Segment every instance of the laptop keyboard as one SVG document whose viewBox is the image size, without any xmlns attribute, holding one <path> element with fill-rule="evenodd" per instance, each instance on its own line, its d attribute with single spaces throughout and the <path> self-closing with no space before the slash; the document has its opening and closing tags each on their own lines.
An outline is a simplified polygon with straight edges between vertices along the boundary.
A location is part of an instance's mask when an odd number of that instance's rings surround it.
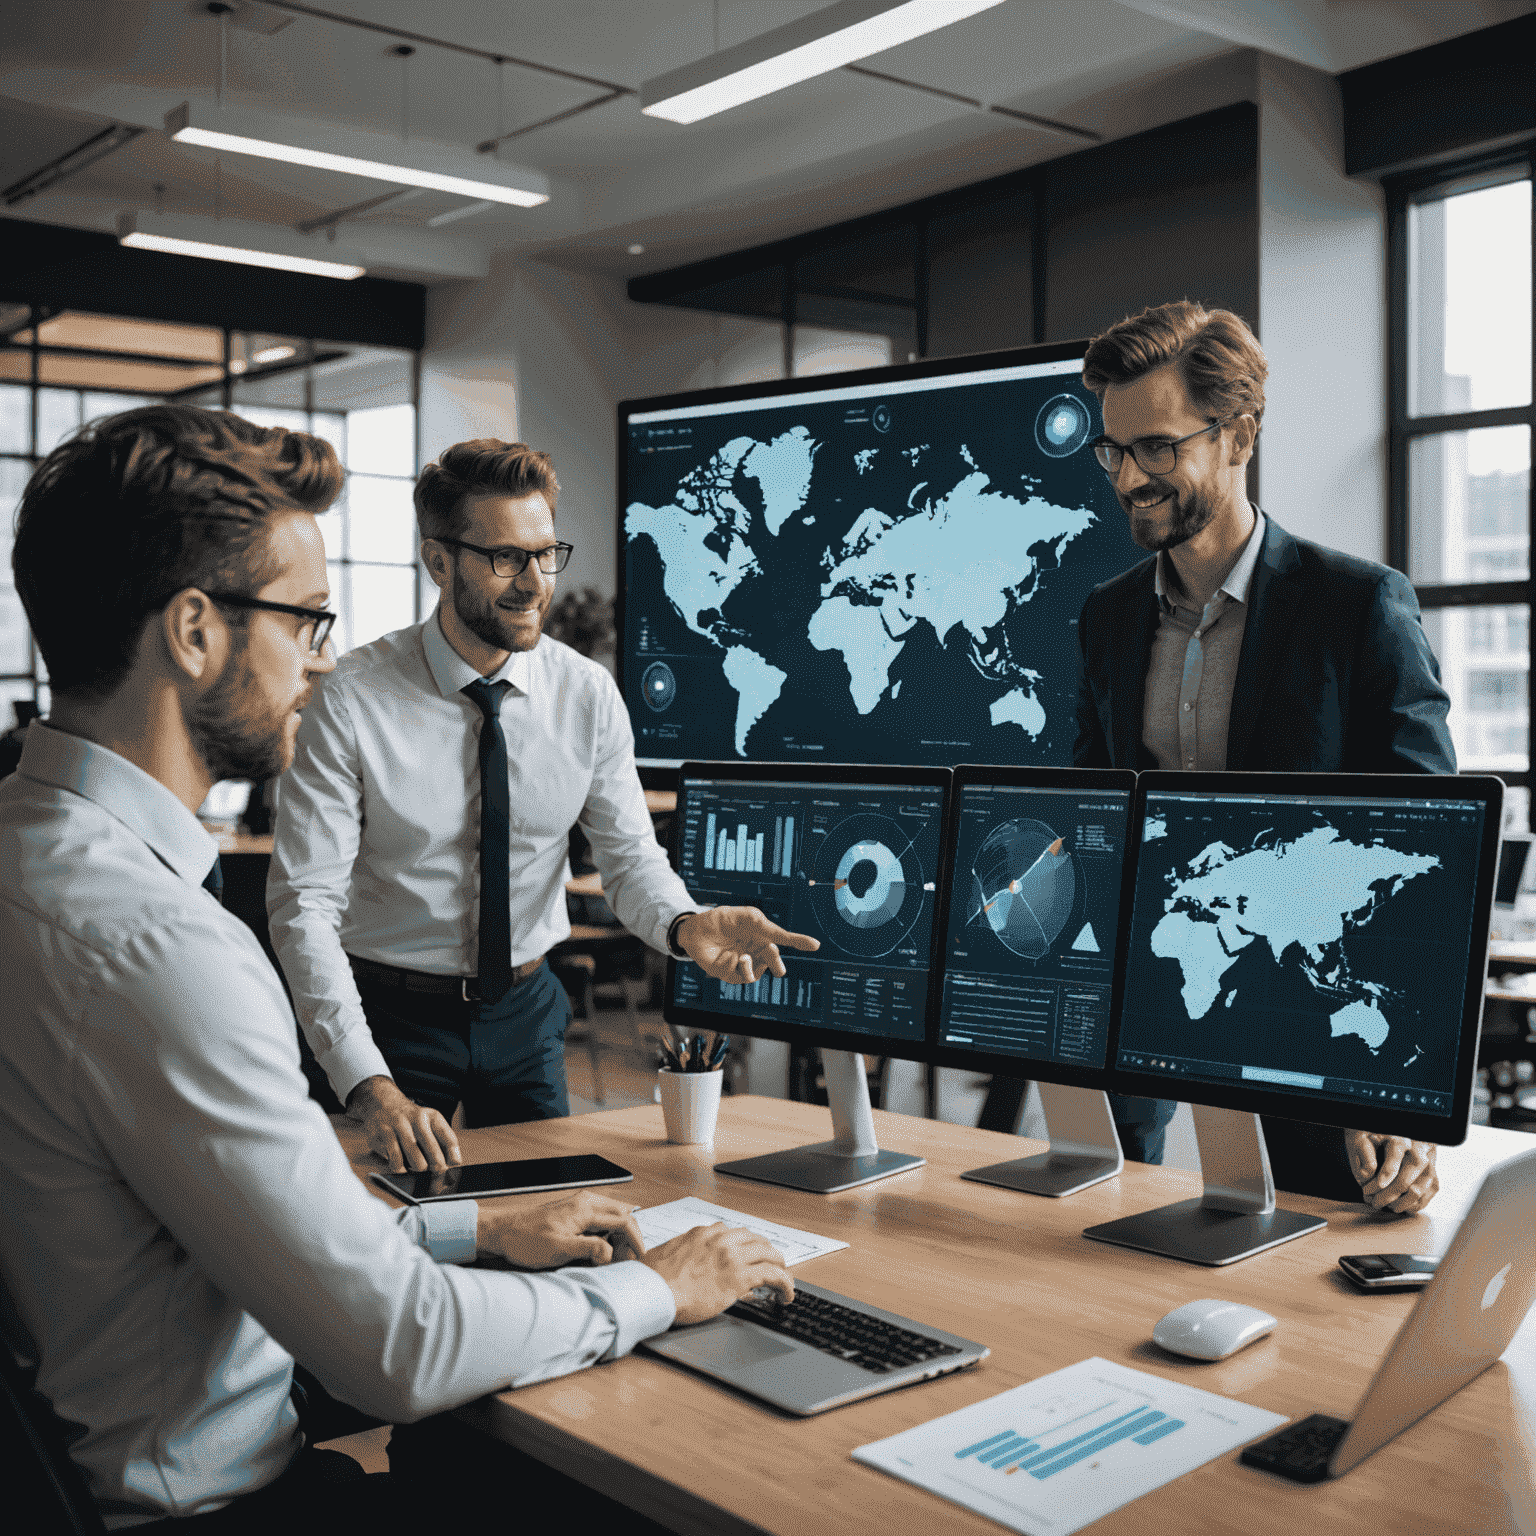
<svg viewBox="0 0 1536 1536">
<path fill-rule="evenodd" d="M 801 1289 L 788 1307 L 778 1302 L 744 1299 L 726 1310 L 728 1315 L 747 1320 L 878 1374 L 960 1353 L 960 1348 L 895 1325 Z"/>
</svg>

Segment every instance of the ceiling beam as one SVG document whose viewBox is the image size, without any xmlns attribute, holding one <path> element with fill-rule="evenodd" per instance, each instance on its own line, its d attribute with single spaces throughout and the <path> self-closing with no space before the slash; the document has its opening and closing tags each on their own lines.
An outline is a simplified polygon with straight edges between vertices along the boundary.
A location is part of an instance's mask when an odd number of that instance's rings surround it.
<svg viewBox="0 0 1536 1536">
<path fill-rule="evenodd" d="M 59 184 L 118 150 L 141 135 L 146 130 L 138 125 L 114 123 L 0 192 L 0 199 L 6 207 L 13 207 Z"/>
</svg>

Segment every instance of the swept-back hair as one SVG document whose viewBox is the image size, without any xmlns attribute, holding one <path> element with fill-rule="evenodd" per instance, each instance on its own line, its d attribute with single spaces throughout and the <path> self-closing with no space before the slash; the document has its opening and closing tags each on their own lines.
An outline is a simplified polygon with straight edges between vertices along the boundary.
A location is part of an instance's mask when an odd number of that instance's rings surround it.
<svg viewBox="0 0 1536 1536">
<path fill-rule="evenodd" d="M 1160 305 L 1120 320 L 1092 340 L 1084 359 L 1083 382 L 1102 400 L 1106 387 L 1129 383 L 1168 363 L 1177 367 L 1195 411 L 1222 420 L 1249 413 L 1262 423 L 1267 362 L 1255 335 L 1237 314 L 1223 309 L 1207 310 L 1199 303 L 1183 300 Z"/>
<path fill-rule="evenodd" d="M 169 402 L 128 411 L 93 422 L 53 451 L 35 471 L 21 498 L 12 557 L 16 585 L 55 693 L 104 697 L 120 686 L 132 663 L 144 626 L 177 593 L 190 588 L 253 594 L 278 574 L 265 540 L 269 517 L 287 511 L 322 512 L 342 488 L 343 472 L 333 447 L 310 434 L 260 427 L 229 413 Z M 246 622 L 246 614 L 232 609 L 225 617 L 234 627 Z"/>
<path fill-rule="evenodd" d="M 464 505 L 469 498 L 488 494 L 521 497 L 540 492 L 554 515 L 559 489 L 550 455 L 522 443 L 509 443 L 494 439 L 477 439 L 454 445 L 441 454 L 437 462 L 426 466 L 417 480 L 413 498 L 422 538 L 460 537 L 465 526 Z"/>
</svg>

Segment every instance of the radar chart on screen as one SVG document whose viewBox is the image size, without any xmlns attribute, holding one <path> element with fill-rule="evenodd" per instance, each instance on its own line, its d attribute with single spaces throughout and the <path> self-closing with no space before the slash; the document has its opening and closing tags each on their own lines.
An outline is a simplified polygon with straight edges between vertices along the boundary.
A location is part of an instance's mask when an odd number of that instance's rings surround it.
<svg viewBox="0 0 1536 1536">
<path fill-rule="evenodd" d="M 985 838 L 970 870 L 970 902 L 966 926 L 988 928 L 1000 944 L 1021 958 L 1037 962 L 1053 949 L 1085 903 L 1079 901 L 1082 876 L 1065 834 L 1042 821 L 1024 817 L 998 825 Z M 1084 923 L 1081 930 L 1070 935 L 1070 948 L 1096 954 L 1100 947 L 1090 924 Z"/>
<path fill-rule="evenodd" d="M 894 819 L 874 812 L 858 812 L 832 827 L 821 843 L 805 876 L 813 909 L 825 938 L 844 954 L 870 960 L 889 954 L 907 937 L 931 900 L 934 886 L 931 872 L 924 869 L 913 842 Z"/>
</svg>

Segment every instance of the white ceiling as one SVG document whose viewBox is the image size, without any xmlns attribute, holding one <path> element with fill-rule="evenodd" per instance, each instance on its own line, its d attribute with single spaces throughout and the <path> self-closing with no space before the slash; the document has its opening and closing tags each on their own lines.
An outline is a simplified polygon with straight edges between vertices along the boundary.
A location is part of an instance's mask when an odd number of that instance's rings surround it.
<svg viewBox="0 0 1536 1536">
<path fill-rule="evenodd" d="M 464 198 L 414 192 L 342 225 L 340 239 L 412 234 L 376 271 L 425 276 L 433 238 L 488 255 L 517 251 L 570 265 L 625 274 L 649 271 L 838 220 L 1061 155 L 1086 141 L 847 71 L 838 71 L 688 128 L 643 117 L 634 93 L 515 138 L 501 157 L 541 169 L 553 180 L 552 202 L 534 211 L 495 207 L 430 230 L 427 220 L 466 205 Z M 863 63 L 921 84 L 1113 136 L 1138 126 L 1115 109 L 1131 90 L 1143 101 L 1169 81 L 1164 121 L 1202 109 L 1177 89 L 1180 70 L 1253 48 L 1336 73 L 1534 11 L 1533 0 L 1010 0 L 1005 4 Z M 220 28 L 199 0 L 0 0 L 0 188 L 20 180 L 113 120 L 152 124 L 179 101 L 215 101 Z M 386 132 L 421 138 L 472 148 L 498 131 L 497 67 L 489 61 L 423 42 L 405 65 L 389 51 L 399 39 L 323 17 L 244 3 L 228 28 L 227 101 Z M 693 0 L 332 0 L 305 7 L 522 59 L 636 91 L 644 80 L 821 8 L 824 0 Z M 190 150 L 152 130 L 67 181 L 0 214 L 107 230 L 121 208 L 154 207 L 159 183 L 165 208 L 295 225 L 383 193 L 380 183 L 304 168 Z M 511 131 L 602 97 L 603 88 L 509 64 L 502 68 L 501 130 Z M 288 20 L 271 36 L 251 28 Z"/>
</svg>

